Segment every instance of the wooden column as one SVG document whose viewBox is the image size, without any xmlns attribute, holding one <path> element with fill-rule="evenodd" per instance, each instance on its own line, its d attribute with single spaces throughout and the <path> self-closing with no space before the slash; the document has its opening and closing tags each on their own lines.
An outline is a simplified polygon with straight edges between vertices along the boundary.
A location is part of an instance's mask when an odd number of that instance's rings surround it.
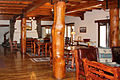
<svg viewBox="0 0 120 80">
<path fill-rule="evenodd" d="M 110 47 L 117 46 L 118 46 L 119 38 L 119 9 L 117 8 L 111 8 L 110 11 Z"/>
<path fill-rule="evenodd" d="M 37 28 L 38 38 L 42 38 L 42 29 L 41 24 L 41 20 L 39 20 L 41 19 L 37 20 Z"/>
<path fill-rule="evenodd" d="M 26 52 L 26 18 L 22 18 L 21 23 L 21 51 L 24 55 Z"/>
<path fill-rule="evenodd" d="M 66 72 L 65 68 L 65 64 L 64 53 L 64 39 L 65 25 L 65 2 L 61 1 L 57 2 L 54 6 L 54 21 L 52 29 L 52 43 L 53 57 L 53 69 L 54 77 L 58 79 L 61 79 L 65 77 L 65 70 Z"/>
<path fill-rule="evenodd" d="M 10 37 L 11 41 L 13 41 L 14 35 L 15 25 L 14 27 L 16 20 L 17 19 L 11 19 L 10 22 Z"/>
</svg>

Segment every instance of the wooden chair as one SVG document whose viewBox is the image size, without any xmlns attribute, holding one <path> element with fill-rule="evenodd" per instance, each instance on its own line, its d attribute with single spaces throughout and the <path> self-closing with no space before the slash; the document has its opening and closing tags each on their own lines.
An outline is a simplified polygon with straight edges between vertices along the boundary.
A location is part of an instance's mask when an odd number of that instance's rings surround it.
<svg viewBox="0 0 120 80">
<path fill-rule="evenodd" d="M 10 49 L 11 51 L 19 49 L 17 47 L 17 41 L 11 41 L 11 38 L 9 41 L 10 45 Z"/>
<path fill-rule="evenodd" d="M 33 52 L 33 48 L 34 48 L 33 44 L 34 40 L 33 38 L 26 38 L 26 50 L 29 51 Z"/>
<path fill-rule="evenodd" d="M 68 50 L 64 50 L 64 57 L 67 65 L 68 64 L 70 64 L 68 63 L 72 61 L 72 53 Z"/>
<path fill-rule="evenodd" d="M 65 46 L 70 46 L 70 42 L 71 44 L 70 39 L 69 37 L 65 37 Z"/>
<path fill-rule="evenodd" d="M 37 52 L 38 56 L 45 56 L 45 43 L 43 43 L 39 41 L 37 43 Z"/>
<path fill-rule="evenodd" d="M 75 51 L 75 57 L 76 71 L 76 80 L 83 80 L 85 79 L 79 76 L 82 76 L 80 75 L 85 76 L 84 72 L 83 63 L 82 59 L 84 58 L 88 58 L 86 59 L 93 61 L 97 61 L 97 48 L 93 47 L 90 47 L 86 48 L 80 48 Z"/>
<path fill-rule="evenodd" d="M 53 61 L 53 55 L 52 46 L 52 42 L 49 47 L 50 59 L 50 65 L 52 65 Z"/>
<path fill-rule="evenodd" d="M 52 43 L 49 42 L 45 43 L 45 55 L 46 57 L 50 55 L 50 50 L 49 49 L 51 48 L 48 48 L 52 45 L 50 44 Z"/>
<path fill-rule="evenodd" d="M 84 68 L 86 79 L 87 80 L 120 80 L 120 78 L 119 74 L 120 70 L 119 71 L 120 68 L 107 66 L 107 65 L 94 61 L 90 61 L 86 59 L 84 59 L 82 60 L 84 64 Z"/>
</svg>

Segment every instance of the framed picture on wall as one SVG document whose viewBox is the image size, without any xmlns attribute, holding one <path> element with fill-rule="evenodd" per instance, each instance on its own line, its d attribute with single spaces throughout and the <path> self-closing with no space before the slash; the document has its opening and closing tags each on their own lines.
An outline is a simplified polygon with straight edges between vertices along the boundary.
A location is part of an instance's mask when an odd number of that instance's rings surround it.
<svg viewBox="0 0 120 80">
<path fill-rule="evenodd" d="M 32 30 L 32 22 L 26 22 L 26 30 Z"/>
<path fill-rule="evenodd" d="M 86 27 L 80 27 L 80 33 L 86 33 Z"/>
</svg>

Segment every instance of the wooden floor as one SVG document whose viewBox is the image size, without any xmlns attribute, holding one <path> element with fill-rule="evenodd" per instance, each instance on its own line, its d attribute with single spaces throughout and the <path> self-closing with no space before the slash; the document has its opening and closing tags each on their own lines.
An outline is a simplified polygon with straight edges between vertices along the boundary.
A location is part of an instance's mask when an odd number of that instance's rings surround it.
<svg viewBox="0 0 120 80">
<path fill-rule="evenodd" d="M 13 52 L 11 53 L 9 49 L 5 48 L 4 48 L 0 46 L 0 80 L 56 80 L 53 76 L 52 68 L 49 63 L 50 62 L 44 62 L 36 63 L 31 61 L 29 57 L 21 55 L 20 51 Z M 62 80 L 75 80 L 75 72 L 66 72 L 66 75 L 65 79 Z"/>
</svg>

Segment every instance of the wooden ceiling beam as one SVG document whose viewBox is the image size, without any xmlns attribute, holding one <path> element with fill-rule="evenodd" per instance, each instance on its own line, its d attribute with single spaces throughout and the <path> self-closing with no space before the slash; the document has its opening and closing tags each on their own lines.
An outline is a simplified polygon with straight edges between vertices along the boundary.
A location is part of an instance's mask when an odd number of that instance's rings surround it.
<svg viewBox="0 0 120 80">
<path fill-rule="evenodd" d="M 9 7 L 27 7 L 29 5 L 25 4 L 11 4 L 7 3 L 7 4 L 0 3 L 1 8 L 2 7 L 6 7 L 4 6 Z"/>
<path fill-rule="evenodd" d="M 38 0 L 34 1 L 31 5 L 30 3 L 29 7 L 25 8 L 23 11 L 24 15 L 32 11 L 42 5 L 50 1 L 51 0 Z"/>
<path fill-rule="evenodd" d="M 0 20 L 9 20 L 14 17 L 12 16 L 14 15 L 0 15 Z"/>
<path fill-rule="evenodd" d="M 30 13 L 26 16 L 33 16 L 44 15 L 51 15 L 51 13 L 49 12 L 40 12 L 36 13 Z"/>
<path fill-rule="evenodd" d="M 0 9 L 0 14 L 22 14 L 22 10 L 20 10 L 14 9 L 16 10 L 10 9 Z"/>
<path fill-rule="evenodd" d="M 27 4 L 22 4 L 24 3 L 19 4 L 15 3 L 0 3 L 0 6 L 14 6 L 27 7 L 29 5 Z"/>
<path fill-rule="evenodd" d="M 83 16 L 85 12 L 84 11 L 82 12 L 78 12 L 66 14 L 68 16 L 73 16 L 78 17 Z"/>
<path fill-rule="evenodd" d="M 18 4 L 31 4 L 33 2 L 29 0 L 30 1 L 24 1 L 20 0 L 22 1 L 18 0 L 20 1 L 16 0 L 12 1 L 14 0 L 0 0 L 0 3 L 4 4 L 9 3 L 13 4 L 11 3 Z"/>
<path fill-rule="evenodd" d="M 49 21 L 47 20 L 53 21 L 53 20 L 52 16 L 48 15 L 39 15 L 38 17 L 37 15 L 35 19 L 37 20 L 42 19 L 40 20 L 45 20 Z"/>
<path fill-rule="evenodd" d="M 24 8 L 22 7 L 13 7 L 15 6 L 11 7 L 9 6 L 8 8 L 7 6 L 1 7 L 0 5 L 0 9 L 17 9 L 18 11 L 18 9 L 22 10 Z"/>
<path fill-rule="evenodd" d="M 90 4 L 86 4 L 88 5 L 83 4 L 72 8 L 67 10 L 66 13 L 67 14 L 76 12 L 81 11 L 86 11 L 87 9 L 90 10 L 96 8 L 102 8 L 102 4 L 98 3 L 92 3 Z"/>
</svg>

